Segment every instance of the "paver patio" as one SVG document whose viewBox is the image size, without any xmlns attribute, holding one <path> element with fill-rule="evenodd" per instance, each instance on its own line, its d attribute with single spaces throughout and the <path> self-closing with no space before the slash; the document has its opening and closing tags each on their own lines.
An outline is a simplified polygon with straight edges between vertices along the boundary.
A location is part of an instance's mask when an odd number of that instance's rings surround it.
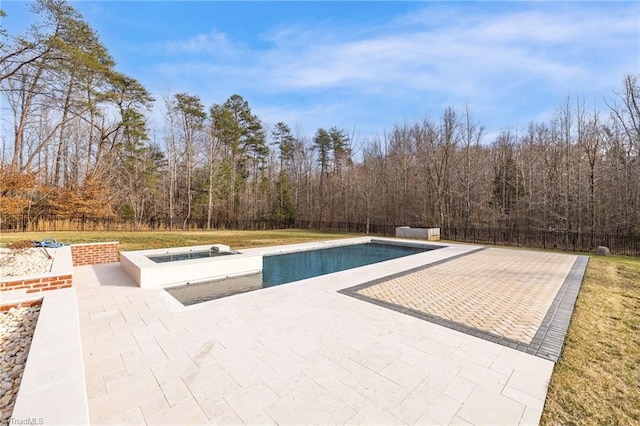
<svg viewBox="0 0 640 426">
<path fill-rule="evenodd" d="M 427 313 L 525 343 L 530 343 L 541 324 L 555 296 L 562 285 L 575 260 L 574 256 L 562 256 L 550 253 L 530 252 L 525 255 L 519 250 L 489 249 L 481 252 L 396 278 L 359 290 L 360 294 Z"/>
<path fill-rule="evenodd" d="M 538 424 L 554 362 L 553 362 L 338 293 L 337 291 L 438 260 L 444 249 L 411 257 L 185 307 L 161 289 L 139 289 L 117 264 L 75 267 L 74 279 L 77 290 L 91 424 L 478 424 Z M 481 259 L 479 266 L 500 258 L 505 252 L 489 250 L 472 253 L 433 267 L 451 272 L 448 279 L 471 278 L 473 258 Z M 554 273 L 560 274 L 575 256 L 547 254 L 551 263 L 563 256 Z M 483 282 L 492 283 L 496 276 L 484 276 Z M 544 270 L 537 279 L 546 282 Z M 518 251 L 523 258 L 531 253 Z"/>
</svg>

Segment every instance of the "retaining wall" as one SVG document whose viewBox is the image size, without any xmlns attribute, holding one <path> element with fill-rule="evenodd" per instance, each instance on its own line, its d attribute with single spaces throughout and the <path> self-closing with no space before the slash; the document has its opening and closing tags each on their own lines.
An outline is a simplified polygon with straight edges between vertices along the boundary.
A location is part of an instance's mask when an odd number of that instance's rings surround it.
<svg viewBox="0 0 640 426">
<path fill-rule="evenodd" d="M 20 277 L 11 277 L 0 279 L 0 292 L 18 290 L 28 293 L 34 293 L 67 288 L 71 287 L 73 283 L 73 266 L 75 266 L 118 262 L 118 242 L 107 242 L 105 243 L 98 243 L 76 244 L 49 250 L 54 256 L 51 272 L 47 273 Z"/>
<path fill-rule="evenodd" d="M 26 290 L 27 293 L 31 293 L 45 291 L 54 290 L 64 288 L 68 288 L 72 286 L 72 274 L 66 274 L 64 275 L 54 275 L 38 277 L 29 277 L 25 279 L 21 279 L 10 281 L 0 281 L 0 291 L 19 290 Z"/>
<path fill-rule="evenodd" d="M 73 266 L 100 264 L 109 263 L 114 263 L 119 261 L 118 242 L 101 242 L 97 243 L 75 244 L 71 245 L 71 249 L 73 261 Z"/>
<path fill-rule="evenodd" d="M 42 302 L 43 298 L 38 298 L 40 299 L 33 299 L 21 301 L 14 302 L 2 305 L 0 305 L 0 312 L 4 312 L 9 310 L 12 308 L 17 308 L 28 307 L 36 305 L 40 305 Z"/>
<path fill-rule="evenodd" d="M 64 246 L 59 248 L 48 250 L 53 256 L 53 261 L 50 272 L 46 273 L 17 277 L 9 277 L 0 279 L 0 291 L 10 291 L 17 290 L 28 293 L 35 293 L 72 287 L 73 268 L 71 250 L 70 246 Z"/>
</svg>

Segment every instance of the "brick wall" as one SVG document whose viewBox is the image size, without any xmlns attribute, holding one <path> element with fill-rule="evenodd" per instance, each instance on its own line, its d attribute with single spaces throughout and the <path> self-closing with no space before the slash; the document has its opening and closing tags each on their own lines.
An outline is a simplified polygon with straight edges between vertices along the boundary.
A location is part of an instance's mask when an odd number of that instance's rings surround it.
<svg viewBox="0 0 640 426">
<path fill-rule="evenodd" d="M 28 307 L 36 305 L 42 305 L 42 300 L 44 299 L 40 298 L 39 299 L 26 301 L 22 301 L 13 303 L 11 303 L 4 305 L 0 305 L 0 312 L 4 312 L 9 310 L 12 308 L 19 308 Z"/>
<path fill-rule="evenodd" d="M 39 277 L 35 276 L 22 278 L 17 277 L 14 279 L 3 279 L 0 283 L 0 291 L 22 290 L 26 290 L 26 293 L 34 293 L 72 287 L 72 267 L 69 265 L 56 273 L 55 267 L 52 273 Z M 76 244 L 70 246 L 73 266 L 97 264 L 118 262 L 119 258 L 118 246 L 117 242 Z"/>
<path fill-rule="evenodd" d="M 118 242 L 106 242 L 104 243 L 72 244 L 71 249 L 73 262 L 73 266 L 88 265 L 119 262 Z"/>
<path fill-rule="evenodd" d="M 18 279 L 14 280 L 0 282 L 0 291 L 19 290 L 19 289 L 26 290 L 26 293 L 31 293 L 54 290 L 64 288 L 68 288 L 72 286 L 72 277 L 71 273 L 66 275 L 56 275 L 37 278 Z"/>
</svg>

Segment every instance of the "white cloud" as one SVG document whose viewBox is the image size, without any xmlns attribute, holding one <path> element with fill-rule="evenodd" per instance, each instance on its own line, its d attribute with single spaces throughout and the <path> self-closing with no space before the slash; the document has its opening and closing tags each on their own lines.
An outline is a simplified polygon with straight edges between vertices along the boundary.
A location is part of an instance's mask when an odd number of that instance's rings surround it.
<svg viewBox="0 0 640 426">
<path fill-rule="evenodd" d="M 224 33 L 213 30 L 207 33 L 199 33 L 188 39 L 182 40 L 167 41 L 165 44 L 166 51 L 171 54 L 200 54 L 204 53 L 209 54 L 231 54 L 237 52 L 239 47 L 232 44 Z"/>
<path fill-rule="evenodd" d="M 497 14 L 486 12 L 479 6 L 469 12 L 462 6 L 437 5 L 409 15 L 391 18 L 385 26 L 367 27 L 367 23 L 329 27 L 325 22 L 314 26 L 282 26 L 260 36 L 260 47 L 252 47 L 249 42 L 242 44 L 217 31 L 195 35 L 187 40 L 170 42 L 165 46 L 177 56 L 175 62 L 162 63 L 157 69 L 162 74 L 183 79 L 205 98 L 213 94 L 252 93 L 265 97 L 275 94 L 283 98 L 280 106 L 263 108 L 267 121 L 316 122 L 320 115 L 330 126 L 347 115 L 355 122 L 361 117 L 382 115 L 370 107 L 374 98 L 377 106 L 387 103 L 390 113 L 411 103 L 421 116 L 433 104 L 441 111 L 444 107 L 468 104 L 481 113 L 506 116 L 514 113 L 508 109 L 536 102 L 548 92 L 560 97 L 582 91 L 602 91 L 618 84 L 624 72 L 636 72 L 638 63 L 640 9 L 636 4 L 616 3 L 606 10 L 600 5 L 543 3 Z M 289 95 L 306 98 L 299 106 L 284 100 Z M 390 117 L 396 122 L 404 117 Z"/>
<path fill-rule="evenodd" d="M 633 16 L 621 21 L 618 17 L 598 17 L 599 31 L 595 35 L 593 29 L 593 17 L 576 22 L 574 17 L 567 14 L 560 16 L 536 12 L 529 14 L 522 13 L 491 19 L 483 16 L 475 22 L 466 22 L 465 26 L 437 27 L 432 30 L 387 35 L 361 40 L 318 45 L 308 38 L 305 52 L 281 51 L 287 59 L 289 71 L 275 82 L 292 88 L 385 83 L 391 82 L 404 86 L 409 90 L 420 88 L 414 85 L 416 75 L 429 75 L 432 82 L 426 89 L 438 86 L 450 91 L 457 79 L 478 81 L 483 86 L 483 80 L 508 75 L 526 75 L 528 79 L 537 79 L 553 82 L 566 83 L 580 76 L 593 60 L 587 56 L 605 52 L 606 46 L 594 45 L 594 38 L 605 39 L 619 32 L 619 28 L 628 28 Z M 569 45 L 562 51 L 556 51 L 559 44 Z M 424 78 L 418 78 L 417 83 L 424 84 Z M 280 62 L 277 58 L 269 63 Z"/>
</svg>

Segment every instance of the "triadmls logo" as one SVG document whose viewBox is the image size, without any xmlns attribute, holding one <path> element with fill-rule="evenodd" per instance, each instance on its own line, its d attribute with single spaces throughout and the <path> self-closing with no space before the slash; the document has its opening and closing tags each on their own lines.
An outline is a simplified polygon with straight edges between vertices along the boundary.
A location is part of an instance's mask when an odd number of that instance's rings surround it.
<svg viewBox="0 0 640 426">
<path fill-rule="evenodd" d="M 44 425 L 44 419 L 42 418 L 38 418 L 35 417 L 31 418 L 11 418 L 10 424 L 13 425 Z"/>
</svg>

